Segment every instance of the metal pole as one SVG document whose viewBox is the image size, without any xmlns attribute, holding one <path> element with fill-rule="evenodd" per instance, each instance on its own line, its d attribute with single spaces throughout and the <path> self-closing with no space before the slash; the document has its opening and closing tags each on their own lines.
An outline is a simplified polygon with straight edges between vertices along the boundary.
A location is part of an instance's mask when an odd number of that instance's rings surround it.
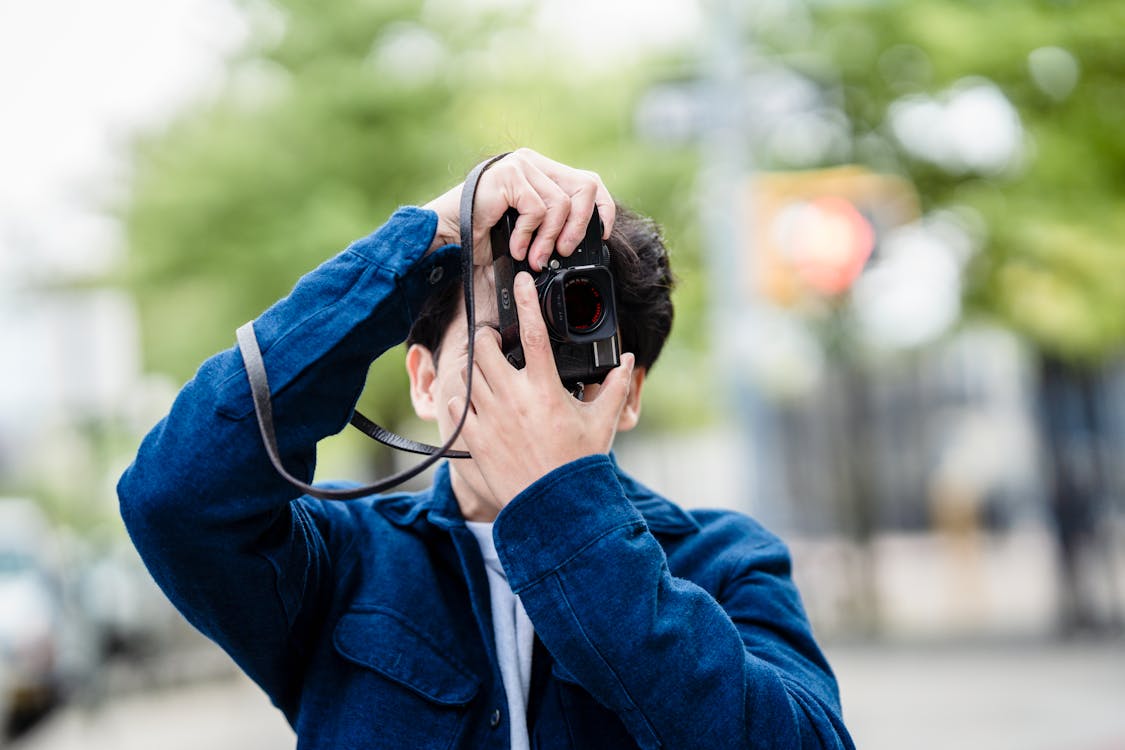
<svg viewBox="0 0 1125 750">
<path fill-rule="evenodd" d="M 739 508 L 768 522 L 781 520 L 782 485 L 777 480 L 783 473 L 779 441 L 771 439 L 770 411 L 758 392 L 745 362 L 739 360 L 730 342 L 738 336 L 755 335 L 760 303 L 754 296 L 753 208 L 744 190 L 753 180 L 754 168 L 747 125 L 751 120 L 754 103 L 746 98 L 746 82 L 753 60 L 753 40 L 744 37 L 739 16 L 739 0 L 711 0 L 707 4 L 706 46 L 701 62 L 707 105 L 701 136 L 701 214 L 710 284 L 712 349 L 722 412 L 736 415 L 741 454 L 750 459 L 734 469 L 738 485 L 745 489 L 737 501 Z"/>
</svg>

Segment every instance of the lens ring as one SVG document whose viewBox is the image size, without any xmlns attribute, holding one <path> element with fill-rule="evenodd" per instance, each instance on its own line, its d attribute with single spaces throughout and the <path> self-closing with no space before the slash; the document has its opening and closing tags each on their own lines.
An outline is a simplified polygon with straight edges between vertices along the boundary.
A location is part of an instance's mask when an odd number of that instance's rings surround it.
<svg viewBox="0 0 1125 750">
<path fill-rule="evenodd" d="M 588 276 L 577 275 L 566 278 L 563 287 L 563 293 L 567 325 L 570 331 L 577 334 L 586 334 L 596 330 L 605 318 L 605 301 L 602 293 L 595 282 Z"/>
</svg>

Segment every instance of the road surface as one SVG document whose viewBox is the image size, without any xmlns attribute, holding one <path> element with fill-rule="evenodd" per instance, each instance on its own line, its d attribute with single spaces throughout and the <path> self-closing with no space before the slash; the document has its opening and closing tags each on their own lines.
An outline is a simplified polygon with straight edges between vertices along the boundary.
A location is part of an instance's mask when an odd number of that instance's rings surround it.
<svg viewBox="0 0 1125 750">
<path fill-rule="evenodd" d="M 840 680 L 846 719 L 861 750 L 1125 750 L 1125 640 L 1073 644 L 945 645 L 941 646 L 839 645 L 828 647 L 829 655 Z M 283 718 L 246 678 L 233 676 L 165 689 L 127 692 L 96 706 L 70 706 L 55 713 L 12 745 L 12 750 L 176 750 L 272 750 L 294 746 L 294 739 Z"/>
</svg>

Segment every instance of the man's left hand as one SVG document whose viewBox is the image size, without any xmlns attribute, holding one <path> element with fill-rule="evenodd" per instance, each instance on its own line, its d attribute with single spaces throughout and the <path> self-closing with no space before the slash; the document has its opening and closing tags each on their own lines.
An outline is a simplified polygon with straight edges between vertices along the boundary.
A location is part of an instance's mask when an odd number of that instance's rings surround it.
<svg viewBox="0 0 1125 750">
<path fill-rule="evenodd" d="M 461 434 L 496 501 L 503 506 L 537 480 L 559 466 L 585 456 L 610 450 L 629 391 L 635 359 L 631 353 L 622 354 L 621 364 L 610 372 L 592 400 L 580 402 L 566 390 L 559 377 L 532 277 L 524 271 L 516 276 L 514 290 L 526 367 L 517 371 L 501 352 L 499 334 L 491 328 L 481 329 L 476 335 L 471 407 Z M 452 397 L 446 406 L 454 420 L 459 419 L 464 407 L 464 396 Z"/>
</svg>

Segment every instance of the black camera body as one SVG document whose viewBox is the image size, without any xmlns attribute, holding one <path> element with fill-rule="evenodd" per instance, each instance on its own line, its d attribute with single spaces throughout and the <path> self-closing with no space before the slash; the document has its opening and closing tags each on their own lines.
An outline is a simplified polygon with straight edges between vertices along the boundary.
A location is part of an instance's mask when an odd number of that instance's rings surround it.
<svg viewBox="0 0 1125 750">
<path fill-rule="evenodd" d="M 621 361 L 613 278 L 610 268 L 609 249 L 601 239 L 602 227 L 596 208 L 587 227 L 586 236 L 570 256 L 564 257 L 553 252 L 541 272 L 532 271 L 526 260 L 517 262 L 510 255 L 509 243 L 511 234 L 519 215 L 515 209 L 510 209 L 491 231 L 491 241 L 502 349 L 509 362 L 519 369 L 525 366 L 513 289 L 514 276 L 521 271 L 529 272 L 534 280 L 560 378 L 567 388 L 573 390 L 581 384 L 600 383 Z"/>
</svg>

